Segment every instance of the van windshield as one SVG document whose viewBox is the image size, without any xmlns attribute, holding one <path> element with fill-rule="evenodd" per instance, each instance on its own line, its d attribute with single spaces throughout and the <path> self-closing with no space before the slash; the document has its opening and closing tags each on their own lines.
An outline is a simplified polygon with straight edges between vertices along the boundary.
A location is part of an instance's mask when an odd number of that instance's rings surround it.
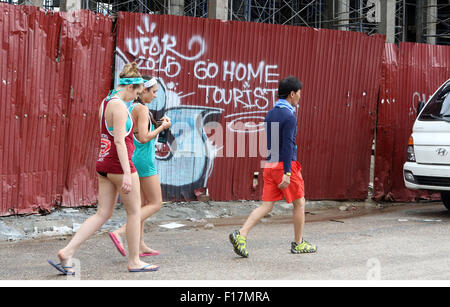
<svg viewBox="0 0 450 307">
<path fill-rule="evenodd" d="M 450 83 L 447 83 L 429 102 L 425 107 L 418 120 L 431 121 L 435 121 L 437 120 L 442 121 L 446 121 L 450 122 Z"/>
</svg>

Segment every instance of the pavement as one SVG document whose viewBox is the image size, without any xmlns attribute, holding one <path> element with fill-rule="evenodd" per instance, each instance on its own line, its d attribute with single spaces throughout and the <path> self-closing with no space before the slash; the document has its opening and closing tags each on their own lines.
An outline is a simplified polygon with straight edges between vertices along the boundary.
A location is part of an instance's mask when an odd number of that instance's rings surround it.
<svg viewBox="0 0 450 307">
<path fill-rule="evenodd" d="M 194 204 L 178 205 L 176 212 L 186 211 L 167 220 L 146 224 L 144 240 L 150 247 L 160 251 L 160 256 L 146 257 L 141 260 L 160 266 L 158 271 L 149 273 L 127 273 L 127 259 L 118 253 L 107 234 L 101 233 L 94 235 L 82 245 L 75 255 L 74 262 L 77 275 L 70 278 L 60 275 L 46 260 L 58 261 L 57 251 L 68 243 L 70 236 L 44 237 L 32 240 L 0 241 L 0 280 L 6 281 L 43 280 L 55 281 L 55 285 L 66 285 L 67 280 L 78 279 L 85 281 L 96 281 L 103 280 L 118 281 L 131 280 L 145 286 L 170 286 L 177 281 L 183 281 L 184 286 L 194 285 L 196 281 L 208 281 L 207 287 L 222 281 L 230 281 L 232 286 L 247 281 L 246 286 L 253 286 L 259 281 L 270 281 L 269 286 L 285 281 L 292 285 L 299 281 L 314 280 L 324 281 L 331 280 L 413 280 L 418 281 L 429 280 L 450 281 L 450 264 L 448 256 L 450 252 L 450 214 L 441 203 L 423 203 L 397 204 L 393 206 L 375 206 L 363 202 L 331 207 L 316 207 L 312 204 L 307 207 L 305 230 L 305 239 L 319 247 L 316 254 L 295 255 L 290 253 L 290 243 L 293 238 L 292 217 L 287 215 L 274 215 L 265 217 L 251 232 L 248 238 L 249 258 L 241 258 L 234 254 L 227 235 L 242 224 L 246 216 L 229 216 L 231 213 L 242 214 L 257 204 L 216 204 L 217 212 L 209 208 L 208 216 L 223 214 L 221 218 L 207 218 L 203 221 L 191 220 L 196 209 L 189 208 Z M 182 227 L 166 228 L 160 226 L 176 223 Z M 171 213 L 168 204 L 161 215 Z M 207 215 L 198 213 L 197 219 Z M 213 205 L 199 204 L 206 208 Z M 57 210 L 57 215 L 64 214 Z"/>
<path fill-rule="evenodd" d="M 71 235 L 76 232 L 84 221 L 96 212 L 96 207 L 85 208 L 57 208 L 47 215 L 36 214 L 32 215 L 20 215 L 4 217 L 0 217 L 0 241 L 14 241 L 29 240 L 48 237 Z M 164 203 L 161 210 L 145 222 L 149 225 L 156 224 L 160 225 L 171 224 L 166 227 L 176 227 L 175 223 L 192 223 L 208 228 L 214 227 L 213 223 L 207 221 L 211 219 L 226 218 L 241 216 L 247 216 L 262 202 L 254 201 L 212 202 L 194 202 Z M 307 211 L 312 212 L 333 208 L 337 208 L 341 211 L 355 211 L 356 208 L 371 209 L 381 208 L 394 205 L 377 203 L 370 200 L 357 202 L 345 201 L 307 201 Z M 126 212 L 122 203 L 117 203 L 113 216 L 99 231 L 100 234 L 114 230 L 126 223 Z M 292 204 L 279 202 L 269 216 L 292 216 Z"/>
</svg>

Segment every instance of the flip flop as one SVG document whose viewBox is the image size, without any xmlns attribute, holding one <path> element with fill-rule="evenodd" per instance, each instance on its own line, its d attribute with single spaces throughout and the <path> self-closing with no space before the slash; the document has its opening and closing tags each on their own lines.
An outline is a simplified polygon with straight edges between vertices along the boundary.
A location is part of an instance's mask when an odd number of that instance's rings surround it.
<svg viewBox="0 0 450 307">
<path fill-rule="evenodd" d="M 75 275 L 75 272 L 71 272 L 66 270 L 66 269 L 70 269 L 73 267 L 66 266 L 62 266 L 62 263 L 56 264 L 50 260 L 47 262 L 64 275 Z"/>
<path fill-rule="evenodd" d="M 110 232 L 109 235 L 114 244 L 121 255 L 124 257 L 126 256 L 126 253 L 123 247 L 120 243 L 120 242 L 116 236 L 113 232 Z"/>
<path fill-rule="evenodd" d="M 156 271 L 160 268 L 158 266 L 151 268 L 147 268 L 154 265 L 152 265 L 150 264 L 145 266 L 140 269 L 133 269 L 128 271 L 133 273 L 142 272 L 147 272 Z"/>
<path fill-rule="evenodd" d="M 160 254 L 159 251 L 155 251 L 154 253 L 144 253 L 139 255 L 139 257 L 155 256 Z"/>
</svg>

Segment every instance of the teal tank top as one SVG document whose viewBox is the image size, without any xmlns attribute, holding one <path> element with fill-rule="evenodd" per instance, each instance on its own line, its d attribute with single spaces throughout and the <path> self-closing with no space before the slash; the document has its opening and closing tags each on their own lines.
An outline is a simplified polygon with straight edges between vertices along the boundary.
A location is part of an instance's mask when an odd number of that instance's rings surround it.
<svg viewBox="0 0 450 307">
<path fill-rule="evenodd" d="M 152 176 L 157 174 L 156 162 L 155 155 L 155 138 L 150 141 L 146 143 L 140 143 L 133 134 L 133 137 L 135 148 L 132 159 L 133 163 L 138 171 L 139 177 L 147 177 Z M 134 107 L 138 105 L 137 103 L 130 105 L 129 110 L 130 115 Z M 149 118 L 149 131 L 153 131 L 154 127 Z"/>
<path fill-rule="evenodd" d="M 129 115 L 126 123 L 126 131 L 127 135 L 129 133 L 132 126 L 132 122 L 131 115 Z M 108 131 L 113 132 L 114 130 L 114 128 L 112 127 L 107 127 Z"/>
<path fill-rule="evenodd" d="M 128 111 L 128 116 L 126 124 L 126 134 L 129 134 L 132 127 L 133 123 L 131 115 L 131 111 Z M 113 127 L 109 127 L 106 125 L 107 130 L 112 133 L 114 130 L 114 128 Z M 120 97 L 119 95 L 118 97 L 122 102 L 126 103 Z M 106 124 L 106 120 L 105 118 L 105 122 Z"/>
</svg>

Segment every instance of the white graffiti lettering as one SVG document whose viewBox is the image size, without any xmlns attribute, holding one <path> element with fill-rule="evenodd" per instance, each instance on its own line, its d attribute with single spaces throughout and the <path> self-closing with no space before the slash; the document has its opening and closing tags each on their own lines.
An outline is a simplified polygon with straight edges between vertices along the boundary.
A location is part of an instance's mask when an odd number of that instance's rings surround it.
<svg viewBox="0 0 450 307">
<path fill-rule="evenodd" d="M 273 83 L 277 83 L 280 81 L 278 80 L 279 74 L 277 73 L 273 73 L 272 70 L 278 69 L 278 65 L 267 65 L 262 61 L 260 62 L 256 71 L 251 63 L 246 64 L 233 62 L 224 61 L 223 65 L 223 76 L 222 81 L 228 81 L 233 82 L 234 80 L 241 81 L 247 80 L 245 81 L 255 80 L 259 77 L 259 82 Z"/>
<path fill-rule="evenodd" d="M 216 78 L 221 68 L 222 74 L 222 80 L 231 82 L 236 81 L 240 82 L 245 81 L 249 82 L 254 80 L 260 83 L 278 83 L 279 74 L 272 71 L 278 69 L 278 65 L 267 65 L 264 61 L 259 62 L 257 69 L 254 69 L 252 62 L 247 64 L 225 61 L 221 67 L 216 63 L 207 63 L 204 61 L 197 61 L 194 67 L 194 74 L 196 78 L 200 80 Z"/>
<path fill-rule="evenodd" d="M 413 93 L 412 98 L 412 107 L 417 113 L 417 107 L 420 101 L 427 102 L 427 94 L 423 93 L 421 94 L 417 91 Z"/>
<path fill-rule="evenodd" d="M 187 46 L 187 51 L 198 50 L 192 55 L 183 54 L 177 50 L 177 39 L 174 35 L 165 34 L 161 37 L 153 34 L 157 26 L 156 23 L 149 24 L 148 17 L 143 17 L 145 32 L 140 25 L 136 28 L 143 37 L 131 38 L 125 38 L 125 44 L 128 52 L 137 60 L 140 69 L 158 72 L 164 72 L 167 77 L 175 77 L 179 75 L 181 71 L 181 65 L 180 60 L 189 61 L 194 61 L 203 56 L 206 50 L 206 44 L 204 40 L 201 36 L 197 35 L 192 36 L 189 40 Z"/>
<path fill-rule="evenodd" d="M 202 80 L 206 79 L 207 78 L 212 79 L 216 77 L 219 72 L 219 68 L 217 64 L 215 63 L 207 63 L 203 61 L 197 61 L 194 67 L 194 75 L 197 79 Z"/>
<path fill-rule="evenodd" d="M 198 89 L 205 89 L 205 104 L 209 105 L 211 101 L 215 105 L 221 104 L 228 105 L 232 102 L 235 109 L 242 106 L 246 109 L 254 108 L 260 110 L 268 109 L 270 100 L 276 101 L 276 95 L 277 89 L 255 88 L 254 90 L 250 89 L 245 89 L 233 88 L 228 90 L 212 85 L 198 85 Z"/>
</svg>

